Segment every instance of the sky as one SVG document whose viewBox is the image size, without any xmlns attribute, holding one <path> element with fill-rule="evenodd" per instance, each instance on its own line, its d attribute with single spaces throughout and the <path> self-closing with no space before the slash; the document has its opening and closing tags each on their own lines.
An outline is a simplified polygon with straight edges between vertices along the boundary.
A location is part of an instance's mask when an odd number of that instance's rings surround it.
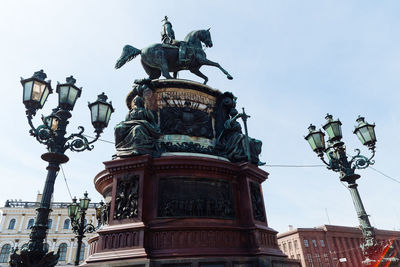
<svg viewBox="0 0 400 267">
<path fill-rule="evenodd" d="M 248 121 L 249 135 L 263 141 L 261 160 L 268 164 L 262 167 L 270 176 L 263 184 L 263 193 L 269 226 L 280 232 L 287 231 L 289 224 L 296 228 L 319 226 L 325 224 L 357 226 L 358 222 L 348 189 L 339 181 L 338 174 L 321 167 L 279 167 L 275 165 L 318 165 L 322 163 L 304 140 L 310 122 L 320 127 L 325 123 L 326 112 L 341 120 L 344 138 L 349 155 L 358 147 L 365 156 L 370 154 L 352 132 L 358 115 L 363 115 L 368 122 L 376 123 L 377 145 L 374 168 L 358 171 L 362 178 L 358 180 L 360 194 L 373 226 L 381 229 L 400 230 L 398 153 L 400 146 L 400 107 L 399 102 L 400 74 L 400 1 L 393 1 L 303 0 L 217 1 L 121 1 L 74 1 L 28 1 L 2 0 L 0 4 L 0 77 L 1 106 L 0 119 L 2 126 L 0 133 L 0 207 L 8 199 L 35 200 L 37 192 L 43 190 L 46 174 L 46 163 L 39 158 L 46 148 L 30 136 L 23 103 L 20 77 L 28 78 L 37 70 L 44 69 L 55 88 L 57 81 L 64 82 L 66 77 L 72 75 L 77 79 L 76 85 L 84 89 L 74 109 L 67 129 L 69 133 L 77 132 L 79 124 L 85 127 L 85 134 L 94 136 L 87 103 L 94 101 L 101 92 L 105 92 L 115 107 L 110 123 L 101 138 L 108 141 L 114 141 L 113 127 L 126 117 L 125 98 L 135 79 L 147 77 L 138 57 L 116 71 L 114 65 L 126 43 L 140 49 L 160 41 L 161 21 L 167 14 L 172 23 L 177 40 L 182 40 L 192 30 L 211 28 L 211 34 L 214 46 L 206 50 L 208 58 L 221 64 L 235 79 L 229 80 L 216 68 L 206 66 L 201 69 L 209 78 L 208 85 L 222 91 L 231 91 L 238 97 L 237 108 L 245 107 L 251 117 Z M 97 141 L 92 151 L 66 153 L 71 160 L 63 166 L 67 183 L 73 196 L 81 197 L 86 189 L 93 201 L 98 202 L 102 198 L 93 186 L 93 177 L 105 167 L 102 162 L 110 160 L 115 151 L 114 144 Z M 57 177 L 54 193 L 54 201 L 71 201 L 65 181 L 61 172 Z M 33 121 L 37 127 L 40 123 L 40 114 L 48 115 L 57 104 L 57 94 L 53 93 Z M 201 82 L 203 80 L 183 70 L 178 77 Z M 392 180 L 380 174 L 377 170 L 397 180 Z"/>
</svg>

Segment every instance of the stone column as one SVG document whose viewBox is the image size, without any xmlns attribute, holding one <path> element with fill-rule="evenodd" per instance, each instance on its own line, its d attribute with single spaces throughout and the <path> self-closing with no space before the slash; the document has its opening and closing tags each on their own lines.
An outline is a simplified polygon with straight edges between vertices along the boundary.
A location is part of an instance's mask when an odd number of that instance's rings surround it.
<svg viewBox="0 0 400 267">
<path fill-rule="evenodd" d="M 25 214 L 22 214 L 22 216 L 20 224 L 18 230 L 18 232 L 21 232 L 22 231 L 22 227 L 24 222 Z"/>
<path fill-rule="evenodd" d="M 74 242 L 75 241 L 71 240 L 70 250 L 68 258 L 68 263 L 71 263 L 72 256 L 73 252 L 73 248 Z"/>
<path fill-rule="evenodd" d="M 91 244 L 86 245 L 85 243 L 86 254 L 84 258 L 85 259 L 89 257 L 90 245 Z"/>
<path fill-rule="evenodd" d="M 55 232 L 58 232 L 58 229 L 60 220 L 61 214 L 58 214 L 57 218 L 56 229 L 55 227 Z"/>
<path fill-rule="evenodd" d="M 18 247 L 19 245 L 19 241 L 21 240 L 18 239 L 13 240 L 15 241 L 14 245 L 14 249 Z"/>
<path fill-rule="evenodd" d="M 53 241 L 53 245 L 52 246 L 51 251 L 55 251 L 55 248 L 57 239 L 54 238 L 52 241 Z"/>
<path fill-rule="evenodd" d="M 4 225 L 6 220 L 6 215 L 8 214 L 4 213 L 2 215 L 0 227 L 0 232 L 4 231 L 3 230 Z"/>
</svg>

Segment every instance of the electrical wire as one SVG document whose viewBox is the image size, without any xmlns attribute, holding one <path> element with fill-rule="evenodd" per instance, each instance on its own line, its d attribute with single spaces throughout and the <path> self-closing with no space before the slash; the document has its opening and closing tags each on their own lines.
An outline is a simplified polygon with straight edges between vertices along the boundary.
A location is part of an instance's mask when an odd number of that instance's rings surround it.
<svg viewBox="0 0 400 267">
<path fill-rule="evenodd" d="M 268 167 L 277 168 L 311 168 L 326 167 L 325 165 L 319 164 L 267 164 L 264 166 Z M 368 167 L 370 168 L 376 172 L 389 179 L 400 184 L 400 180 L 399 180 L 388 175 L 382 172 L 371 166 Z M 102 139 L 99 138 L 98 140 L 103 142 L 111 144 L 115 144 L 115 142 L 110 141 Z M 85 135 L 83 136 L 94 139 L 95 137 L 83 134 Z"/>
<path fill-rule="evenodd" d="M 395 182 L 400 183 L 400 182 L 399 180 L 389 176 L 389 175 L 386 174 L 382 172 L 371 166 L 368 167 L 370 168 L 376 172 L 391 180 Z"/>
<path fill-rule="evenodd" d="M 264 166 L 271 167 L 285 167 L 283 168 L 288 167 L 325 167 L 325 165 L 320 165 L 322 164 L 318 165 L 294 165 L 278 164 L 267 164 Z"/>
<path fill-rule="evenodd" d="M 114 142 L 102 139 L 99 138 L 98 140 L 106 143 L 115 144 Z M 95 137 L 89 136 L 85 134 L 82 135 L 89 138 L 95 139 Z"/>
<path fill-rule="evenodd" d="M 60 165 L 61 171 L 66 185 L 68 192 L 70 196 L 71 200 L 73 199 L 71 194 L 70 189 L 68 185 L 64 171 L 62 165 Z"/>
</svg>

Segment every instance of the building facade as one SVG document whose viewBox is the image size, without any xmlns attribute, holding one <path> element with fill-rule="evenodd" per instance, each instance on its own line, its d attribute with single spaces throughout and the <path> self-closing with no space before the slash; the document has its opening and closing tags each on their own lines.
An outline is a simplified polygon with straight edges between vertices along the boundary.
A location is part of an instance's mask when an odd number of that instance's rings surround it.
<svg viewBox="0 0 400 267">
<path fill-rule="evenodd" d="M 302 266 L 307 267 L 322 267 L 345 266 L 352 267 L 357 266 L 361 266 L 362 259 L 362 253 L 360 247 L 361 242 L 363 242 L 361 229 L 352 227 L 328 225 L 311 228 L 305 228 L 289 229 L 289 231 L 278 235 L 278 243 L 281 250 L 291 258 L 301 260 Z M 376 237 L 378 242 L 386 240 L 394 240 L 393 245 L 397 255 L 400 253 L 400 231 L 394 231 L 375 229 Z"/>
<path fill-rule="evenodd" d="M 7 200 L 4 207 L 0 207 L 0 267 L 7 266 L 13 248 L 17 247 L 20 249 L 27 245 L 29 241 L 30 228 L 34 225 L 36 216 L 36 210 L 39 206 L 42 194 L 38 194 L 37 198 L 35 202 L 29 202 L 13 200 Z M 60 251 L 59 266 L 66 265 L 72 265 L 75 260 L 77 241 L 72 230 L 70 219 L 68 216 L 67 207 L 70 203 L 58 202 L 54 202 L 51 207 L 52 209 L 50 216 L 48 227 L 49 228 L 46 243 L 49 251 Z M 94 203 L 90 203 L 87 211 L 86 220 L 97 226 L 97 221 L 95 215 L 95 208 L 98 204 Z M 82 261 L 87 257 L 89 252 L 87 240 L 95 235 L 95 233 L 87 234 L 83 241 L 80 257 Z"/>
</svg>

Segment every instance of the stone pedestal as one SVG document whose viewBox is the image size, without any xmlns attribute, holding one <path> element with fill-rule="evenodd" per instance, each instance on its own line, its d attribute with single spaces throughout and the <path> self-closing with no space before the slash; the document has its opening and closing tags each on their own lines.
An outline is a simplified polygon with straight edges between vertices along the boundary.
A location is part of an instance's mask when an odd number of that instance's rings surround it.
<svg viewBox="0 0 400 267">
<path fill-rule="evenodd" d="M 155 158 L 145 155 L 136 157 L 105 162 L 106 170 L 98 174 L 95 179 L 95 187 L 106 199 L 111 199 L 109 225 L 102 227 L 98 232 L 98 236 L 90 240 L 90 255 L 86 262 L 87 265 L 100 266 L 123 266 L 129 262 L 130 266 L 139 266 L 143 264 L 151 266 L 177 266 L 177 259 L 185 266 L 194 266 L 186 264 L 196 262 L 202 266 L 228 266 L 217 264 L 238 263 L 255 264 L 260 261 L 282 261 L 286 257 L 278 248 L 276 236 L 277 232 L 268 227 L 261 188 L 261 184 L 269 174 L 249 163 L 235 164 L 212 156 L 192 155 L 171 155 Z M 269 266 L 267 265 L 234 265 L 238 266 Z M 209 261 L 218 265 L 203 265 Z"/>
<path fill-rule="evenodd" d="M 257 149 L 261 149 L 261 142 L 243 135 L 237 122 L 234 129 L 227 129 L 226 121 L 230 119 L 237 100 L 231 93 L 222 93 L 207 86 L 194 82 L 179 80 L 156 80 L 147 85 L 136 85 L 127 98 L 126 102 L 129 109 L 144 115 L 143 105 L 140 110 L 133 105 L 138 95 L 143 100 L 146 111 L 152 113 L 152 126 L 141 118 L 136 121 L 124 122 L 119 126 L 132 125 L 132 131 L 121 131 L 120 139 L 129 141 L 120 155 L 117 145 L 117 154 L 121 157 L 104 163 L 106 168 L 96 176 L 94 181 L 97 191 L 102 194 L 107 205 L 102 219 L 107 223 L 97 231 L 98 236 L 90 240 L 90 255 L 84 265 L 91 266 L 133 266 L 206 267 L 235 266 L 239 267 L 272 266 L 300 266 L 299 262 L 289 260 L 278 248 L 276 232 L 268 226 L 261 186 L 269 174 L 257 167 L 258 159 Z M 154 128 L 156 123 L 161 134 L 152 146 L 144 136 L 149 127 Z M 142 138 L 146 141 L 146 149 L 152 148 L 156 150 L 152 155 L 139 155 Z M 250 163 L 245 152 L 245 145 L 249 145 L 253 156 Z"/>
</svg>

